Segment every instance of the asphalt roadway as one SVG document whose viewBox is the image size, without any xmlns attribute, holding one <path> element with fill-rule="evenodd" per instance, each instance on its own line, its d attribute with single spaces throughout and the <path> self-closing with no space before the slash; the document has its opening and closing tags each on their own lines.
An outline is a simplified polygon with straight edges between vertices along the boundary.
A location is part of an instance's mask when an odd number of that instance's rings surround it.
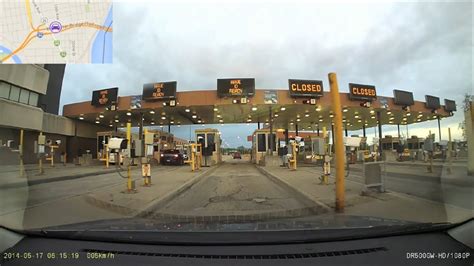
<svg viewBox="0 0 474 266">
<path fill-rule="evenodd" d="M 298 195 L 275 183 L 266 176 L 261 173 L 255 166 L 247 161 L 236 159 L 232 159 L 225 162 L 220 166 L 210 175 L 206 177 L 186 192 L 180 195 L 158 210 L 156 212 L 175 213 L 181 215 L 233 215 L 285 210 L 299 209 L 309 207 L 307 203 L 300 199 Z"/>
</svg>

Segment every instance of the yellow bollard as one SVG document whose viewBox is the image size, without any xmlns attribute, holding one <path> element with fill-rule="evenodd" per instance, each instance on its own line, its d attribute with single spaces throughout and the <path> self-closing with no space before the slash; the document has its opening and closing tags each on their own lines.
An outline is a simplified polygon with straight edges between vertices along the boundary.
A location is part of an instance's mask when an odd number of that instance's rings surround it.
<svg viewBox="0 0 474 266">
<path fill-rule="evenodd" d="M 294 141 L 291 143 L 292 147 L 292 159 L 289 160 L 290 170 L 295 171 L 297 168 L 297 162 L 296 155 L 297 157 L 296 149 L 297 145 L 296 141 Z"/>
<path fill-rule="evenodd" d="M 448 139 L 449 137 L 448 146 L 448 161 L 447 174 L 451 174 L 452 173 L 451 169 L 452 163 L 452 146 L 451 131 L 449 127 L 448 130 Z"/>
<path fill-rule="evenodd" d="M 329 73 L 330 92 L 332 100 L 334 119 L 333 118 L 334 126 L 334 135 L 335 139 L 334 143 L 335 147 L 336 179 L 336 211 L 340 212 L 344 211 L 345 199 L 344 160 L 343 131 L 342 114 L 340 98 L 339 90 L 337 81 L 337 77 L 336 73 Z"/>
<path fill-rule="evenodd" d="M 109 166 L 109 151 L 108 144 L 105 144 L 106 160 L 106 167 L 108 170 Z M 117 162 L 115 163 L 119 163 L 121 162 Z"/>
<path fill-rule="evenodd" d="M 127 168 L 127 177 L 128 175 L 127 182 L 127 191 L 130 192 L 132 191 L 132 184 L 131 173 L 131 169 L 130 162 Z M 127 142 L 127 146 L 129 150 L 131 146 L 131 122 L 127 122 L 126 132 Z M 117 163 L 120 163 L 120 159 L 119 157 L 119 162 Z"/>
<path fill-rule="evenodd" d="M 433 162 L 434 146 L 434 138 L 433 141 L 433 151 L 430 151 L 428 152 L 429 160 L 428 172 L 431 173 L 433 172 Z M 429 138 L 432 139 L 431 129 L 430 131 L 429 129 Z"/>
</svg>

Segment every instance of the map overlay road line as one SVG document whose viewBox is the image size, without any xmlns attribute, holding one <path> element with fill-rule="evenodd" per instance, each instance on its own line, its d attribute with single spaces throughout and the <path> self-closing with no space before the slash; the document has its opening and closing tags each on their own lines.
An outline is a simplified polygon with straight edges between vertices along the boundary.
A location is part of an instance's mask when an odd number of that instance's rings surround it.
<svg viewBox="0 0 474 266">
<path fill-rule="evenodd" d="M 0 43 L 0 64 L 33 63 L 112 63 L 112 34 L 113 30 L 112 23 L 112 0 L 94 2 L 81 0 L 73 1 L 56 1 L 26 0 L 22 1 L 14 0 L 0 1 L 0 7 L 7 15 L 0 17 L 0 35 L 2 39 Z M 100 49 L 95 46 L 96 40 L 101 42 Z M 54 38 L 44 38 L 50 34 Z M 98 56 L 101 60 L 95 60 Z"/>
</svg>

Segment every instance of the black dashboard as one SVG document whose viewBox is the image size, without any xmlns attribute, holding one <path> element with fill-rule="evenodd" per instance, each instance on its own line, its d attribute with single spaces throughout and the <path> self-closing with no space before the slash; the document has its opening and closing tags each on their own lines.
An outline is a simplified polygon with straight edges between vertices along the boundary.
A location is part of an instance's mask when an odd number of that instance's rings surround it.
<svg viewBox="0 0 474 266">
<path fill-rule="evenodd" d="M 1 265 L 274 265 L 424 265 L 474 265 L 473 249 L 459 242 L 446 232 L 430 232 L 426 233 L 364 239 L 311 243 L 244 245 L 162 245 L 119 243 L 93 241 L 47 238 L 32 236 L 23 237 L 18 243 L 2 252 Z"/>
</svg>

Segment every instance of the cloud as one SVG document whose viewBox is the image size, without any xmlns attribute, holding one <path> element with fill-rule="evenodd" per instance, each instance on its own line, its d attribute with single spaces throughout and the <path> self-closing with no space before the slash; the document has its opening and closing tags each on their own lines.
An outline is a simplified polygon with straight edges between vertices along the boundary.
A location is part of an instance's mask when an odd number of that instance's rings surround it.
<svg viewBox="0 0 474 266">
<path fill-rule="evenodd" d="M 119 86 L 119 95 L 129 95 L 140 94 L 143 83 L 155 81 L 178 80 L 178 90 L 198 90 L 215 88 L 217 77 L 256 77 L 257 88 L 285 88 L 288 78 L 322 79 L 328 89 L 327 73 L 337 71 L 341 91 L 347 91 L 347 83 L 356 82 L 377 85 L 379 95 L 392 96 L 392 90 L 397 88 L 413 91 L 416 100 L 424 100 L 425 93 L 455 100 L 460 105 L 464 93 L 473 92 L 472 50 L 472 2 L 445 3 L 345 4 L 341 3 L 331 4 L 247 3 L 219 5 L 215 3 L 195 4 L 114 3 L 114 63 L 109 65 L 67 65 L 61 104 L 89 100 L 92 89 Z M 457 123 L 463 119 L 459 111 L 450 121 Z"/>
</svg>

